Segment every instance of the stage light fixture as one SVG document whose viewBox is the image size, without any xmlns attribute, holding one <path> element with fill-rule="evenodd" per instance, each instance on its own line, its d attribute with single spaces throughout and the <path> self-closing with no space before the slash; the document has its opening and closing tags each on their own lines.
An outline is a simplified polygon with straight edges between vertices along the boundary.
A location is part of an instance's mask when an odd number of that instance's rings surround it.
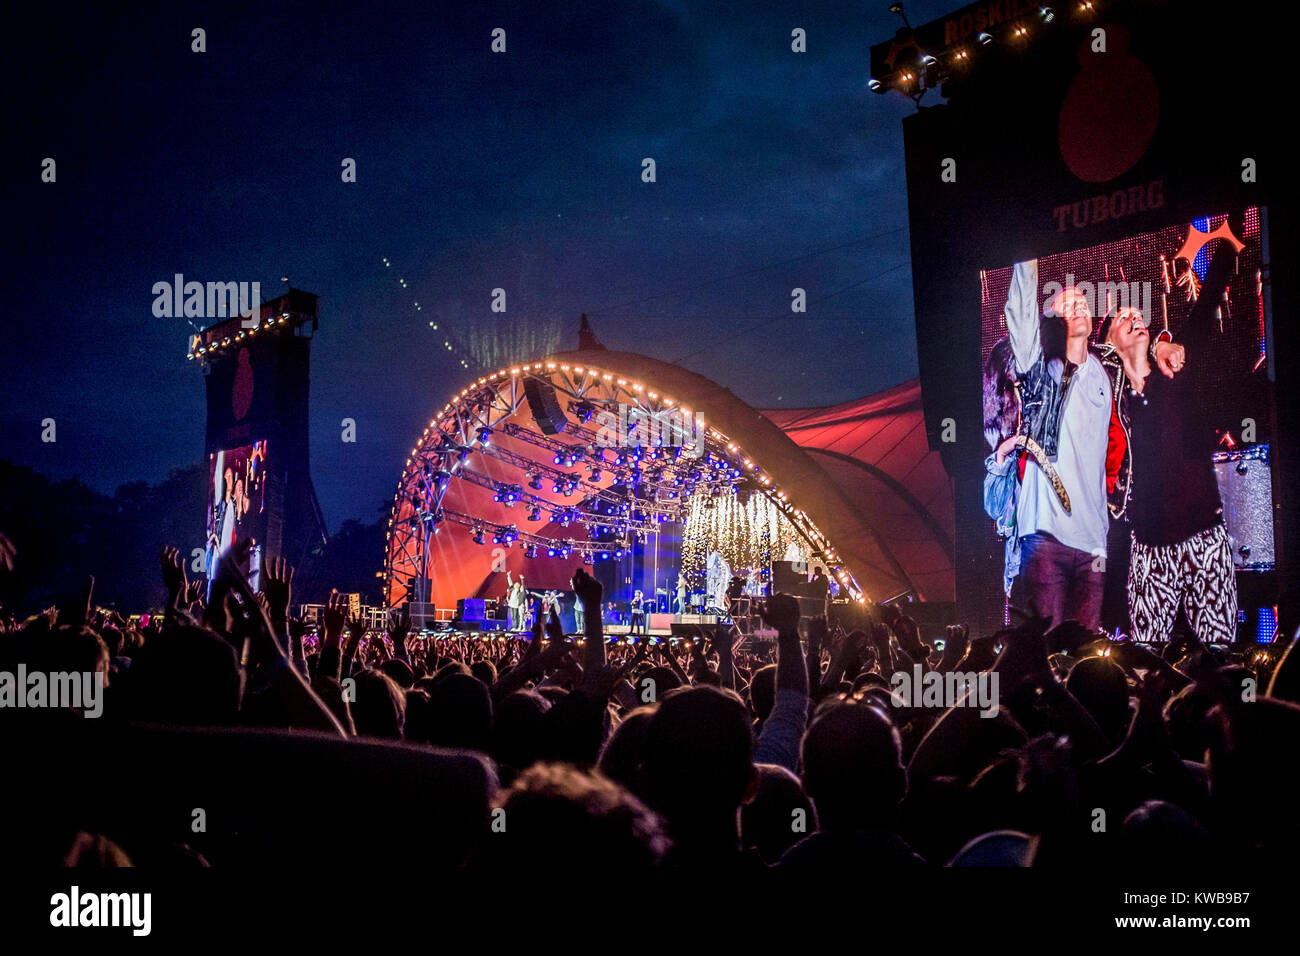
<svg viewBox="0 0 1300 956">
<path fill-rule="evenodd" d="M 540 476 L 534 475 L 530 477 L 528 485 L 532 490 L 539 491 L 544 490 Z"/>
<path fill-rule="evenodd" d="M 1040 18 L 1043 23 L 1049 23 L 1053 21 L 1055 17 L 1054 12 L 1051 7 L 1044 6 L 1039 8 L 1039 14 Z"/>
<path fill-rule="evenodd" d="M 993 43 L 993 38 L 988 32 L 980 32 L 977 37 L 978 41 L 982 44 L 987 45 Z"/>
<path fill-rule="evenodd" d="M 480 529 L 473 532 L 472 539 L 475 544 L 481 545 L 485 544 L 485 536 L 483 531 Z"/>
<path fill-rule="evenodd" d="M 488 427 L 484 426 L 478 430 L 478 440 L 483 444 L 488 444 L 492 436 L 492 430 Z"/>
<path fill-rule="evenodd" d="M 528 520 L 536 522 L 541 520 L 541 508 L 535 505 L 528 511 Z"/>
<path fill-rule="evenodd" d="M 878 80 L 874 78 L 869 80 L 868 85 L 869 89 L 873 92 L 882 93 L 886 92 L 883 84 Z"/>
</svg>

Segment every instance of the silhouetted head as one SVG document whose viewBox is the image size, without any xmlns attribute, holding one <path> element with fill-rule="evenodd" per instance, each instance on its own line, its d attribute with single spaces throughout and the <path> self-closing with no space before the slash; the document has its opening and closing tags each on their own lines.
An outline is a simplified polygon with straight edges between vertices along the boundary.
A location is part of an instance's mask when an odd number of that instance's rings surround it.
<svg viewBox="0 0 1300 956">
<path fill-rule="evenodd" d="M 483 862 L 497 872 L 553 872 L 557 859 L 566 869 L 585 874 L 613 874 L 659 865 L 670 846 L 662 821 L 633 794 L 597 772 L 585 772 L 564 763 L 537 763 L 517 776 L 511 786 L 500 793 L 495 805 L 503 811 L 504 828 L 486 838 Z"/>
<path fill-rule="evenodd" d="M 235 650 L 230 643 L 210 630 L 191 625 L 166 627 L 161 634 L 147 642 L 134 656 L 132 665 L 127 675 L 128 707 L 132 719 L 143 722 L 194 725 L 221 725 L 235 723 L 241 704 L 242 676 Z"/>
<path fill-rule="evenodd" d="M 1211 862 L 1212 848 L 1209 832 L 1185 810 L 1173 804 L 1157 800 L 1148 800 L 1124 818 L 1121 831 L 1120 850 L 1122 864 L 1126 870 L 1158 867 L 1163 871 L 1202 867 Z"/>
<path fill-rule="evenodd" d="M 520 690 L 507 696 L 495 706 L 491 735 L 490 754 L 501 767 L 517 771 L 529 767 L 543 755 L 547 729 L 545 715 L 551 706 L 549 701 L 537 692 Z"/>
<path fill-rule="evenodd" d="M 728 836 L 717 829 L 730 821 L 731 839 L 735 840 L 735 813 L 757 782 L 752 762 L 753 740 L 746 708 L 734 694 L 712 687 L 681 688 L 664 696 L 647 730 L 643 746 L 639 793 L 668 820 L 675 840 L 701 838 L 721 841 Z"/>
<path fill-rule="evenodd" d="M 801 751 L 802 780 L 805 792 L 813 799 L 822 829 L 865 829 L 891 826 L 893 813 L 906 793 L 907 777 L 902 758 L 901 739 L 892 722 L 872 706 L 849 700 L 835 703 L 818 714 L 804 736 Z"/>
<path fill-rule="evenodd" d="M 437 746 L 472 749 L 485 752 L 489 749 L 493 714 L 491 695 L 487 687 L 479 679 L 467 674 L 451 674 L 437 680 L 430 693 L 431 724 L 430 728 L 431 738 L 429 742 Z"/>
<path fill-rule="evenodd" d="M 750 703 L 757 718 L 761 721 L 765 721 L 773 709 L 775 698 L 777 665 L 771 664 L 758 669 L 752 676 L 749 689 Z"/>
<path fill-rule="evenodd" d="M 657 705 L 648 705 L 637 708 L 626 715 L 618 725 L 605 743 L 599 759 L 599 768 L 607 777 L 630 789 L 636 789 L 638 781 L 638 769 L 643 759 L 644 740 Z"/>
<path fill-rule="evenodd" d="M 798 777 L 784 767 L 773 764 L 760 763 L 755 765 L 759 778 L 757 790 L 753 800 L 741 808 L 741 830 L 743 847 L 756 849 L 764 861 L 770 864 L 776 863 L 789 847 L 817 829 L 815 813 L 812 802 L 803 789 Z"/>
<path fill-rule="evenodd" d="M 355 674 L 355 697 L 350 704 L 350 711 L 358 735 L 392 739 L 402 739 L 404 733 L 405 711 L 405 695 L 401 687 L 382 671 L 374 668 L 367 668 Z"/>
<path fill-rule="evenodd" d="M 1117 664 L 1105 658 L 1097 657 L 1087 657 L 1077 663 L 1070 672 L 1066 682 L 1066 688 L 1090 713 L 1110 741 L 1116 743 L 1124 737 L 1129 723 L 1129 693 L 1127 680 L 1123 671 Z"/>
</svg>

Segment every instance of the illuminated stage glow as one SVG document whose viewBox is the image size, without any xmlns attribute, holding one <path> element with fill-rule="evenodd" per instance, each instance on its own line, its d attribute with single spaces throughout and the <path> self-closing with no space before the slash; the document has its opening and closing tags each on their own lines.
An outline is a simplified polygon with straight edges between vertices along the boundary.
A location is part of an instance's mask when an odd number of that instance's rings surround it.
<svg viewBox="0 0 1300 956">
<path fill-rule="evenodd" d="M 795 552 L 812 564 L 822 564 L 843 595 L 862 602 L 869 598 L 846 560 L 821 529 L 840 517 L 822 500 L 820 522 L 806 510 L 814 499 L 829 499 L 824 489 L 800 487 L 808 463 L 796 446 L 767 420 L 749 426 L 749 436 L 725 433 L 710 411 L 617 368 L 631 361 L 662 367 L 651 359 L 601 350 L 560 355 L 502 369 L 473 381 L 454 395 L 429 422 L 405 461 L 387 531 L 384 596 L 387 606 L 418 605 L 427 616 L 434 607 L 445 620 L 464 598 L 502 598 L 507 574 L 525 577 L 529 591 L 567 591 L 575 568 L 585 563 L 605 585 L 606 601 L 626 602 L 638 588 L 652 601 L 658 588 L 673 602 L 678 572 L 685 571 L 691 591 L 704 590 L 707 558 L 716 552 L 756 590 L 770 580 L 771 564 Z M 725 398 L 715 402 L 724 419 L 761 416 L 712 383 L 706 383 Z M 766 451 L 780 474 L 769 472 L 759 447 Z M 689 374 L 665 365 L 664 376 Z"/>
</svg>

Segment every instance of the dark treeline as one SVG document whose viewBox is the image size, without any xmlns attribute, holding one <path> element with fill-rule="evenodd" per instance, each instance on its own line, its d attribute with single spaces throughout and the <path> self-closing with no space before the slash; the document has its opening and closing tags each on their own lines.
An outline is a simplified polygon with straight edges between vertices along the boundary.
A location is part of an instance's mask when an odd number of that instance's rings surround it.
<svg viewBox="0 0 1300 956">
<path fill-rule="evenodd" d="M 56 481 L 25 467 L 0 458 L 0 530 L 9 537 L 22 558 L 13 574 L 0 578 L 0 604 L 31 613 L 78 593 L 90 573 L 96 576 L 96 603 L 124 614 L 163 609 L 167 596 L 156 576 L 157 554 L 164 542 L 175 542 L 187 556 L 204 544 L 203 506 L 207 493 L 207 474 L 202 462 L 174 470 L 159 484 L 136 482 L 121 485 L 111 497 L 94 491 L 75 478 Z M 382 567 L 384 542 L 381 518 L 369 524 L 347 519 L 324 547 L 316 549 L 305 562 L 297 593 L 302 601 L 324 601 L 331 587 L 362 594 L 365 601 L 373 602 L 380 594 L 375 573 Z"/>
</svg>

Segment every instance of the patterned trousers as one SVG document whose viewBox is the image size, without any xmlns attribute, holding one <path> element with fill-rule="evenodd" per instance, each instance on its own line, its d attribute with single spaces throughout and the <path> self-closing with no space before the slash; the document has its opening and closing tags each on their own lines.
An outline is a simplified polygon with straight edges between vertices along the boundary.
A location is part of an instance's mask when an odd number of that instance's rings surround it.
<svg viewBox="0 0 1300 956">
<path fill-rule="evenodd" d="M 1170 637 L 1179 607 L 1183 608 L 1192 631 L 1203 642 L 1230 643 L 1235 637 L 1238 599 L 1231 545 L 1224 525 L 1219 523 L 1177 544 L 1165 546 L 1149 546 L 1132 539 L 1128 587 L 1128 599 L 1133 639 L 1141 642 L 1164 641 Z"/>
</svg>

